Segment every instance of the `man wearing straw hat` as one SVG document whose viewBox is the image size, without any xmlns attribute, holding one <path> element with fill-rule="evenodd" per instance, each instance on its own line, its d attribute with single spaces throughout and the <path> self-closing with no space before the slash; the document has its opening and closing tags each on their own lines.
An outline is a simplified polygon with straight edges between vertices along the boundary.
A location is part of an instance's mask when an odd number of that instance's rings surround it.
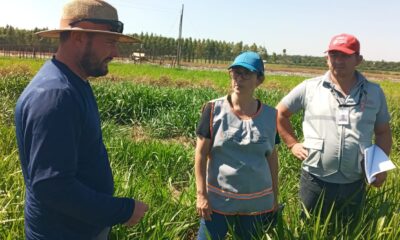
<svg viewBox="0 0 400 240">
<path fill-rule="evenodd" d="M 137 39 L 122 34 L 123 30 L 123 23 L 119 21 L 116 9 L 106 2 L 98 0 L 74 0 L 66 4 L 63 10 L 59 29 L 39 32 L 38 36 L 60 38 L 59 47 L 54 57 L 45 63 L 23 92 L 17 102 L 15 114 L 16 132 L 22 170 L 26 187 L 25 214 L 25 227 L 26 239 L 107 239 L 112 226 L 117 224 L 134 225 L 143 217 L 148 208 L 145 203 L 129 198 L 113 197 L 113 178 L 107 153 L 102 138 L 98 108 L 90 85 L 87 78 L 106 75 L 108 71 L 108 64 L 117 54 L 116 43 L 121 42 L 137 42 Z"/>
</svg>

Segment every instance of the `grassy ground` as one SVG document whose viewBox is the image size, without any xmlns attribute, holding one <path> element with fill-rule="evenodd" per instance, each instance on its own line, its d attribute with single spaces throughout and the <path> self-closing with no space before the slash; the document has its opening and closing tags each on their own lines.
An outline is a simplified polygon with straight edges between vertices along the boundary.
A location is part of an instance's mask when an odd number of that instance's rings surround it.
<svg viewBox="0 0 400 240">
<path fill-rule="evenodd" d="M 136 197 L 150 204 L 150 211 L 139 225 L 133 228 L 118 226 L 113 228 L 111 239 L 195 239 L 199 220 L 195 212 L 195 184 L 193 170 L 193 161 L 195 137 L 194 132 L 199 117 L 202 104 L 211 99 L 224 94 L 228 91 L 229 80 L 226 73 L 222 71 L 175 69 L 149 65 L 135 65 L 115 63 L 110 66 L 110 76 L 91 81 L 97 98 L 102 120 L 102 127 L 105 143 L 109 153 L 116 185 L 116 195 Z M 270 230 L 258 238 L 263 239 L 400 239 L 400 188 L 395 177 L 399 170 L 392 171 L 384 187 L 379 189 L 368 188 L 368 197 L 357 222 L 351 225 L 338 223 L 328 224 L 315 217 L 302 221 L 299 215 L 301 207 L 297 195 L 300 164 L 283 145 L 279 147 L 280 170 L 279 170 L 281 201 L 287 204 L 276 228 Z M 8 59 L 0 59 L 0 235 L 0 239 L 23 239 L 23 219 L 24 185 L 20 168 L 15 138 L 13 119 L 13 108 L 19 94 L 42 63 L 41 61 Z M 305 78 L 300 76 L 283 76 L 270 74 L 257 95 L 263 101 L 273 106 L 294 86 Z M 392 118 L 391 122 L 394 140 L 392 159 L 397 166 L 400 162 L 399 155 L 400 125 L 400 108 L 398 104 L 399 82 L 380 81 L 387 95 Z M 294 125 L 296 132 L 300 133 L 301 114 L 294 117 Z"/>
</svg>

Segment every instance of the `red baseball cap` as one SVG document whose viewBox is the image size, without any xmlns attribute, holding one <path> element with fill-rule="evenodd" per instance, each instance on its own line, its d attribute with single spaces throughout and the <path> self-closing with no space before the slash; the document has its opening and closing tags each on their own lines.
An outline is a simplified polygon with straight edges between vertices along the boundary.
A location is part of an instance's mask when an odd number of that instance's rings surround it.
<svg viewBox="0 0 400 240">
<path fill-rule="evenodd" d="M 334 51 L 339 51 L 344 53 L 347 54 L 359 53 L 360 51 L 360 44 L 357 38 L 352 35 L 343 33 L 335 36 L 331 39 L 328 50 L 325 52 Z"/>
</svg>

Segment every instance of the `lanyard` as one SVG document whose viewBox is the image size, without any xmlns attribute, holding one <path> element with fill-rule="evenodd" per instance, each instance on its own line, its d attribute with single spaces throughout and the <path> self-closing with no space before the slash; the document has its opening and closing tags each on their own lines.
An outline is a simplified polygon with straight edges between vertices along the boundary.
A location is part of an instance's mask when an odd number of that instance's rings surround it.
<svg viewBox="0 0 400 240">
<path fill-rule="evenodd" d="M 339 104 L 339 108 L 344 107 L 350 107 L 359 105 L 363 96 L 365 95 L 366 97 L 367 93 L 364 88 L 366 81 L 365 79 L 363 83 L 362 82 L 359 90 L 359 94 L 358 101 L 353 103 L 346 103 L 346 99 L 345 102 L 341 102 L 339 97 L 336 91 L 332 85 L 332 83 L 330 87 L 331 87 L 331 92 L 334 97 L 338 103 Z"/>
</svg>

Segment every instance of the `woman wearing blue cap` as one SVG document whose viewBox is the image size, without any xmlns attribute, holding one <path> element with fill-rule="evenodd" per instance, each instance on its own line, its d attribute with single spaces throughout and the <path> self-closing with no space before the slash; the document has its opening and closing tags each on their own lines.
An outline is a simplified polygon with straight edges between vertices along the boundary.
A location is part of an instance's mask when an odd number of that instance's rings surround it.
<svg viewBox="0 0 400 240">
<path fill-rule="evenodd" d="M 278 160 L 274 146 L 278 142 L 276 130 L 276 109 L 264 104 L 254 97 L 254 91 L 264 80 L 264 67 L 262 59 L 257 53 L 249 51 L 240 54 L 228 68 L 232 89 L 231 94 L 208 102 L 203 109 L 202 116 L 196 132 L 198 136 L 195 155 L 195 169 L 197 192 L 197 211 L 201 219 L 198 239 L 223 239 L 231 228 L 232 234 L 242 239 L 250 239 L 257 236 L 257 230 L 272 223 L 278 200 Z"/>
</svg>

